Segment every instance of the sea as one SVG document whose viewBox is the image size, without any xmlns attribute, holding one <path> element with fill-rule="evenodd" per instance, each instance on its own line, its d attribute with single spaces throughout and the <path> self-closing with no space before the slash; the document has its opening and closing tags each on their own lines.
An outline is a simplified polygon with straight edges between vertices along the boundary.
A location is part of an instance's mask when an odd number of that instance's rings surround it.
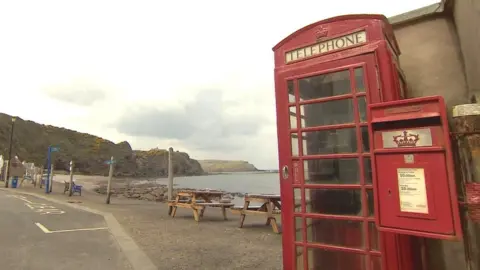
<svg viewBox="0 0 480 270">
<path fill-rule="evenodd" d="M 279 173 L 255 172 L 241 172 L 236 173 L 225 173 L 208 175 L 196 176 L 174 177 L 174 187 L 177 188 L 210 189 L 222 190 L 231 193 L 253 193 L 276 194 L 280 194 Z M 157 184 L 168 184 L 168 178 L 159 178 L 161 179 L 152 180 Z M 241 204 L 243 199 L 240 197 L 235 197 L 233 201 L 235 203 Z M 144 183 L 147 181 L 139 181 Z"/>
</svg>

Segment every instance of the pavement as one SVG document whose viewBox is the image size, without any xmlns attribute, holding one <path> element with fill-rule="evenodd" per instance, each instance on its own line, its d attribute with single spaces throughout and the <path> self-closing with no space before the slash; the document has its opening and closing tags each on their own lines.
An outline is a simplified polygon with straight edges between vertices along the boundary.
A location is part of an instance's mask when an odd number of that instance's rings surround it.
<svg viewBox="0 0 480 270">
<path fill-rule="evenodd" d="M 0 190 L 0 261 L 1 269 L 17 270 L 58 270 L 62 269 L 89 270 L 99 269 L 106 270 L 110 269 L 121 270 L 133 269 L 111 233 L 103 216 L 68 207 L 29 195 L 14 194 Z"/>
<path fill-rule="evenodd" d="M 53 192 L 47 195 L 44 190 L 29 184 L 24 184 L 21 188 L 13 189 L 6 189 L 0 188 L 0 193 L 5 192 L 13 195 L 30 196 L 62 206 L 61 210 L 72 208 L 99 215 L 103 217 L 110 231 L 134 270 L 152 270 L 156 269 L 175 270 L 197 269 L 202 270 L 236 270 L 252 269 L 273 270 L 282 269 L 282 252 L 281 235 L 273 233 L 270 226 L 266 226 L 264 217 L 248 216 L 243 228 L 238 228 L 239 216 L 228 213 L 228 221 L 223 220 L 220 209 L 208 209 L 201 221 L 197 223 L 193 219 L 192 211 L 187 209 L 178 209 L 176 218 L 171 218 L 168 214 L 168 206 L 164 203 L 112 197 L 110 205 L 105 204 L 105 196 L 86 190 L 82 191 L 82 196 L 76 195 L 72 197 L 63 194 L 63 183 L 54 183 Z"/>
</svg>

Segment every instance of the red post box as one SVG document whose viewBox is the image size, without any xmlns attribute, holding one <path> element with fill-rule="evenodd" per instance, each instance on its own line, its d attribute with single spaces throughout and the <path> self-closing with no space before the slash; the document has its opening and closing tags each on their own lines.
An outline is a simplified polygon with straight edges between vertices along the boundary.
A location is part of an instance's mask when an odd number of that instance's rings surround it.
<svg viewBox="0 0 480 270">
<path fill-rule="evenodd" d="M 462 234 L 454 174 L 454 167 L 445 104 L 443 98 L 438 96 L 433 96 L 372 104 L 368 106 L 370 140 L 373 150 L 372 168 L 374 183 L 374 193 L 377 228 L 382 231 L 432 238 L 445 239 L 460 239 Z"/>
</svg>

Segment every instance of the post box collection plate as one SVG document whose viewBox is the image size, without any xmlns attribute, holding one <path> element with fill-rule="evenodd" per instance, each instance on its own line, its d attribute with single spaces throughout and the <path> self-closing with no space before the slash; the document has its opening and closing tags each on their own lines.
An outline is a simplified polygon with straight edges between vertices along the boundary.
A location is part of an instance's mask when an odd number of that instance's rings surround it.
<svg viewBox="0 0 480 270">
<path fill-rule="evenodd" d="M 454 170 L 445 105 L 441 97 L 436 96 L 373 104 L 369 106 L 369 128 L 371 144 L 373 148 L 372 173 L 374 178 L 374 185 L 376 220 L 378 230 L 441 239 L 458 239 L 462 236 L 454 175 Z"/>
</svg>

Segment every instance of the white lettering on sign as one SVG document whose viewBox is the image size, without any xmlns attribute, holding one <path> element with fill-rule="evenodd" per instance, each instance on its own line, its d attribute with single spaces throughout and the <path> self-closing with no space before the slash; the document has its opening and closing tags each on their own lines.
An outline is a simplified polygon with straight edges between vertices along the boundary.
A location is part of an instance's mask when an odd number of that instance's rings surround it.
<svg viewBox="0 0 480 270">
<path fill-rule="evenodd" d="M 332 51 L 346 48 L 360 44 L 366 43 L 367 41 L 366 30 L 358 32 L 343 36 L 333 39 L 320 42 L 310 46 L 290 51 L 285 54 L 285 62 L 288 63 L 294 61 L 303 59 L 308 57 L 326 53 Z"/>
<path fill-rule="evenodd" d="M 398 168 L 397 171 L 399 193 L 400 205 L 400 210 L 403 212 L 410 212 L 417 213 L 428 214 L 428 205 L 426 189 L 424 170 L 423 168 Z"/>
</svg>

